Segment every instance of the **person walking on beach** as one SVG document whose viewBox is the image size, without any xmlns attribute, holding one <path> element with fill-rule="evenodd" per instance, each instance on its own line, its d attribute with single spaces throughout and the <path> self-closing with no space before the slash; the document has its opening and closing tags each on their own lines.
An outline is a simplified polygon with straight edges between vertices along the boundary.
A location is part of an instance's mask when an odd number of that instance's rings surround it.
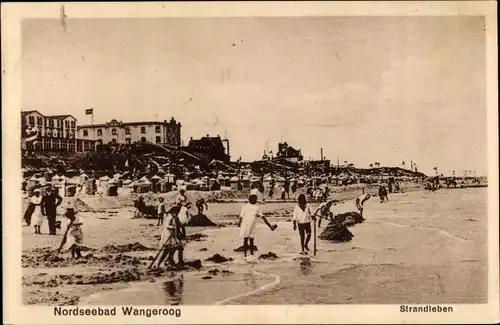
<svg viewBox="0 0 500 325">
<path fill-rule="evenodd" d="M 164 198 L 160 196 L 159 196 L 158 200 L 157 211 L 157 215 L 158 221 L 157 226 L 159 226 L 163 225 L 164 217 L 166 213 L 165 203 L 164 202 Z"/>
<path fill-rule="evenodd" d="M 288 199 L 290 199 L 290 183 L 289 179 L 285 179 L 284 186 L 284 190 Z"/>
<path fill-rule="evenodd" d="M 72 208 L 67 208 L 65 215 L 68 221 L 66 228 L 66 232 L 67 236 L 63 240 L 62 246 L 66 247 L 71 253 L 73 259 L 78 259 L 82 257 L 81 252 L 81 246 L 83 243 L 83 232 L 82 228 L 83 220 L 77 216 L 75 210 Z"/>
<path fill-rule="evenodd" d="M 371 198 L 371 195 L 369 194 L 362 194 L 356 198 L 356 206 L 358 209 L 360 213 L 362 218 L 363 218 L 363 211 L 364 203 Z"/>
<path fill-rule="evenodd" d="M 389 200 L 388 198 L 388 194 L 386 189 L 385 186 L 381 185 L 380 184 L 378 193 L 381 201 L 380 202 L 382 203 Z"/>
<path fill-rule="evenodd" d="M 196 201 L 196 206 L 198 211 L 198 215 L 203 215 L 204 207 L 205 209 L 205 206 L 208 211 L 208 206 L 204 198 L 201 198 Z"/>
<path fill-rule="evenodd" d="M 44 217 L 41 207 L 42 205 L 42 199 L 41 192 L 39 188 L 38 188 L 34 190 L 34 196 L 30 199 L 30 203 L 33 207 L 33 210 L 31 218 L 33 218 L 33 222 L 35 231 L 35 234 L 41 234 L 41 227 L 43 223 Z"/>
<path fill-rule="evenodd" d="M 175 206 L 168 210 L 161 236 L 159 245 L 161 250 L 163 247 L 163 252 L 159 262 L 160 265 L 166 258 L 165 264 L 175 265 L 174 259 L 174 255 L 177 250 L 178 254 L 178 264 L 180 265 L 184 264 L 183 255 L 184 248 L 181 241 L 180 230 L 180 222 L 178 217 L 180 210 L 179 204 Z"/>
<path fill-rule="evenodd" d="M 43 196 L 42 203 L 42 213 L 47 216 L 49 231 L 50 235 L 56 235 L 56 219 L 57 207 L 62 203 L 63 199 L 50 184 L 46 188 L 46 195 Z"/>
<path fill-rule="evenodd" d="M 268 195 L 271 200 L 274 194 L 274 183 L 271 183 L 269 190 L 269 191 Z"/>
<path fill-rule="evenodd" d="M 238 224 L 240 231 L 239 236 L 243 239 L 243 243 L 244 255 L 246 258 L 249 247 L 251 255 L 255 254 L 254 253 L 254 241 L 256 229 L 256 224 L 257 218 L 261 218 L 273 232 L 277 227 L 276 225 L 271 225 L 261 212 L 257 204 L 257 195 L 256 191 L 252 191 L 248 199 L 249 203 L 243 206 L 240 214 L 240 218 Z"/>
<path fill-rule="evenodd" d="M 142 213 L 144 210 L 146 206 L 144 199 L 141 195 L 134 203 L 135 208 L 136 208 L 134 216 L 135 218 L 139 218 L 142 217 Z"/>
<path fill-rule="evenodd" d="M 293 224 L 293 228 L 294 232 L 298 228 L 301 243 L 302 255 L 306 255 L 309 250 L 308 244 L 311 238 L 311 220 L 315 220 L 315 216 L 312 216 L 311 209 L 307 202 L 306 198 L 304 194 L 300 194 L 297 199 L 298 203 L 295 208 L 293 214 L 292 220 Z"/>
</svg>

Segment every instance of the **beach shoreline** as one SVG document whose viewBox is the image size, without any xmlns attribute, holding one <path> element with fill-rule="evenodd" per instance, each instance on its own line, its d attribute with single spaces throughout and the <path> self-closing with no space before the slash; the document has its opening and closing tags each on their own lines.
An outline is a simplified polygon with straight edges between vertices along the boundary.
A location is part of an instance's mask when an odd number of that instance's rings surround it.
<svg viewBox="0 0 500 325">
<path fill-rule="evenodd" d="M 81 300 L 91 302 L 88 297 L 96 297 L 144 285 L 149 288 L 158 282 L 173 281 L 179 272 L 164 270 L 155 274 L 146 272 L 147 265 L 156 252 L 160 231 L 153 219 L 132 219 L 133 209 L 126 207 L 120 210 L 110 209 L 99 212 L 80 212 L 86 223 L 85 242 L 93 251 L 83 252 L 94 256 L 83 262 L 68 262 L 67 252 L 58 267 L 48 267 L 51 263 L 36 257 L 42 247 L 49 246 L 55 250 L 62 236 L 37 235 L 31 234 L 31 227 L 23 227 L 23 295 L 25 304 L 74 305 Z M 386 243 L 388 235 L 396 236 L 400 239 L 417 236 L 419 242 L 438 240 L 447 253 L 452 247 L 464 252 L 460 260 L 469 260 L 477 262 L 459 262 L 474 264 L 472 272 L 483 272 L 475 266 L 483 263 L 483 257 L 476 256 L 480 249 L 470 249 L 469 246 L 481 247 L 479 238 L 467 239 L 469 225 L 480 228 L 481 221 L 463 221 L 466 225 L 463 230 L 459 227 L 441 226 L 437 220 L 423 220 L 421 216 L 411 217 L 409 207 L 416 208 L 412 200 L 433 200 L 433 195 L 447 195 L 445 190 L 434 193 L 415 190 L 404 193 L 390 193 L 391 203 L 379 204 L 375 198 L 367 204 L 367 222 L 353 228 L 354 238 L 351 242 L 340 244 L 331 244 L 318 240 L 319 252 L 312 264 L 324 265 L 315 268 L 325 268 L 324 273 L 338 272 L 349 265 L 358 265 L 351 273 L 338 275 L 345 280 L 334 283 L 340 289 L 362 274 L 376 279 L 381 272 L 402 273 L 397 267 L 406 257 L 408 247 L 402 248 L 392 243 Z M 249 273 L 254 271 L 262 273 L 254 279 L 260 286 L 269 285 L 269 281 L 262 279 L 269 267 L 279 270 L 281 264 L 284 274 L 301 263 L 296 261 L 298 241 L 289 221 L 294 202 L 267 202 L 260 207 L 270 221 L 279 225 L 276 235 L 260 228 L 256 244 L 259 248 L 256 257 L 269 251 L 275 252 L 279 258 L 275 261 L 262 261 L 249 264 L 233 249 L 241 245 L 235 225 L 241 202 L 234 203 L 211 203 L 207 215 L 220 227 L 188 227 L 188 234 L 203 234 L 186 244 L 187 259 L 200 259 L 203 266 L 200 270 L 192 269 L 181 272 L 184 278 L 198 285 L 208 286 L 211 280 L 213 288 L 219 288 L 224 281 L 216 281 L 222 272 L 215 276 L 206 272 L 214 269 L 227 270 L 234 277 L 243 276 L 253 278 Z M 331 208 L 336 214 L 354 209 L 353 198 L 360 194 L 359 190 L 332 194 L 332 198 L 343 202 Z M 256 303 L 269 300 L 276 304 L 273 287 L 256 294 L 232 300 L 229 303 Z M 205 259 L 214 254 L 220 254 L 235 260 L 220 265 L 207 263 Z M 362 297 L 351 294 L 350 299 L 338 297 L 328 303 L 363 303 Z M 195 296 L 185 298 L 184 303 L 194 303 L 209 304 L 214 303 Z M 285 275 L 279 283 L 287 290 L 288 281 L 299 275 Z M 359 264 L 374 264 L 393 264 L 397 266 L 384 266 L 385 271 Z M 461 190 L 453 191 L 454 195 L 462 195 L 482 189 Z M 482 289 L 478 288 L 472 298 L 482 302 L 480 295 Z M 227 289 L 236 296 L 246 294 L 235 289 Z M 424 274 L 420 266 L 411 270 L 415 274 Z M 391 213 L 393 204 L 397 204 L 399 211 Z M 249 286 L 246 292 L 251 292 L 259 288 Z M 449 262 L 443 261 L 439 272 L 446 272 L 441 269 Z M 135 241 L 144 247 L 131 247 Z M 221 293 L 220 301 L 230 298 Z M 421 252 L 428 251 L 434 248 L 423 247 Z M 228 283 L 241 283 L 241 278 Z M 157 297 L 162 296 L 161 290 L 157 290 Z M 343 262 L 339 263 L 324 262 L 330 260 Z M 79 278 L 68 276 L 75 273 Z M 203 281 L 202 276 L 211 276 Z M 269 278 L 276 280 L 271 274 Z"/>
</svg>

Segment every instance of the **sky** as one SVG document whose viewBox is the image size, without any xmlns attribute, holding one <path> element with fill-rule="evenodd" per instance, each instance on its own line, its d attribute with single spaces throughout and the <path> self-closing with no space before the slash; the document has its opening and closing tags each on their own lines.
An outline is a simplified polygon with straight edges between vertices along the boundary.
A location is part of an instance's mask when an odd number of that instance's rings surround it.
<svg viewBox="0 0 500 325">
<path fill-rule="evenodd" d="M 101 123 L 115 119 L 123 121 L 162 120 L 174 117 L 182 124 L 182 139 L 186 146 L 190 137 L 196 138 L 209 134 L 229 138 L 232 159 L 254 160 L 262 158 L 264 149 L 276 151 L 278 143 L 284 141 L 301 150 L 305 157 L 319 159 L 321 147 L 325 157 L 335 163 L 346 161 L 364 169 L 376 161 L 385 166 L 400 166 L 405 160 L 407 168 L 413 160 L 423 172 L 434 175 L 433 167 L 438 167 L 439 173 L 448 174 L 454 169 L 459 176 L 465 170 L 476 170 L 478 175 L 487 173 L 486 100 L 486 72 L 484 18 L 469 16 L 456 17 L 321 17 L 90 19 L 69 19 L 65 30 L 58 19 L 24 20 L 22 27 L 22 110 L 36 109 L 45 114 L 73 114 L 80 124 L 90 124 L 90 116 L 84 114 L 87 108 L 94 107 L 94 123 Z"/>
</svg>

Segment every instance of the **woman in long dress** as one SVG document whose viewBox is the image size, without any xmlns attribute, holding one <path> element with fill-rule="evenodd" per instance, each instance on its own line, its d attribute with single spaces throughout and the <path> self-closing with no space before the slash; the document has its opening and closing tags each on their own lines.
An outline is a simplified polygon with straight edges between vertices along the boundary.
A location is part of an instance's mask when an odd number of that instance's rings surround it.
<svg viewBox="0 0 500 325">
<path fill-rule="evenodd" d="M 174 264 L 173 258 L 176 251 L 178 251 L 179 264 L 183 264 L 183 246 L 179 236 L 180 226 L 180 222 L 178 217 L 180 209 L 180 207 L 176 205 L 169 210 L 165 219 L 160 241 L 159 246 L 163 251 L 159 264 L 160 264 L 167 258 L 166 262 L 172 265 Z"/>
<path fill-rule="evenodd" d="M 257 205 L 257 196 L 256 191 L 252 191 L 249 197 L 249 203 L 242 207 L 240 214 L 240 218 L 239 223 L 240 231 L 239 235 L 243 240 L 244 255 L 246 258 L 248 247 L 249 249 L 252 256 L 254 252 L 254 242 L 257 218 L 261 218 L 272 231 L 276 230 L 277 225 L 271 225 L 263 215 Z"/>
<path fill-rule="evenodd" d="M 34 195 L 30 200 L 30 204 L 34 207 L 33 210 L 32 217 L 35 230 L 35 234 L 41 234 L 41 227 L 43 223 L 44 217 L 41 210 L 42 198 L 40 189 L 35 189 L 34 191 Z"/>
</svg>

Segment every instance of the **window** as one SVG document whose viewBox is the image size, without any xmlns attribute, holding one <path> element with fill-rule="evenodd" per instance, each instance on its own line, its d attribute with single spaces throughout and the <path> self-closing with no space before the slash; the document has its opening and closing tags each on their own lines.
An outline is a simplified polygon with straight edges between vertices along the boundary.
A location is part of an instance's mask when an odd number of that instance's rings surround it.
<svg viewBox="0 0 500 325">
<path fill-rule="evenodd" d="M 141 137 L 141 142 L 144 142 L 142 143 L 146 142 L 146 138 L 145 137 Z"/>
<path fill-rule="evenodd" d="M 141 127 L 141 134 L 145 134 L 146 132 L 146 128 L 145 127 Z"/>
<path fill-rule="evenodd" d="M 39 125 L 43 125 L 43 118 L 41 117 L 37 117 L 37 124 Z"/>
<path fill-rule="evenodd" d="M 113 128 L 112 131 L 112 135 L 117 135 L 117 131 L 116 128 Z"/>
<path fill-rule="evenodd" d="M 97 136 L 102 136 L 102 129 L 97 129 Z"/>
<path fill-rule="evenodd" d="M 69 128 L 69 121 L 64 121 L 64 126 L 67 128 Z"/>
<path fill-rule="evenodd" d="M 115 138 L 112 139 L 112 144 L 116 144 L 117 143 L 117 139 Z"/>
<path fill-rule="evenodd" d="M 155 132 L 157 133 L 161 133 L 161 127 L 160 126 L 156 126 L 155 128 Z"/>
<path fill-rule="evenodd" d="M 71 127 L 74 128 L 76 127 L 76 121 L 71 121 Z"/>
<path fill-rule="evenodd" d="M 130 127 L 126 127 L 125 130 L 125 134 L 131 134 L 131 132 Z"/>
<path fill-rule="evenodd" d="M 45 126 L 47 127 L 49 124 L 49 119 L 47 118 L 43 119 L 45 120 Z"/>
<path fill-rule="evenodd" d="M 156 136 L 156 143 L 161 143 L 161 137 L 160 136 Z"/>
<path fill-rule="evenodd" d="M 88 130 L 83 130 L 83 136 L 87 137 L 88 135 Z"/>
<path fill-rule="evenodd" d="M 129 138 L 126 139 L 126 144 L 131 144 L 131 139 Z"/>
<path fill-rule="evenodd" d="M 35 126 L 35 120 L 34 116 L 30 116 L 28 117 L 29 123 L 31 126 Z"/>
</svg>

